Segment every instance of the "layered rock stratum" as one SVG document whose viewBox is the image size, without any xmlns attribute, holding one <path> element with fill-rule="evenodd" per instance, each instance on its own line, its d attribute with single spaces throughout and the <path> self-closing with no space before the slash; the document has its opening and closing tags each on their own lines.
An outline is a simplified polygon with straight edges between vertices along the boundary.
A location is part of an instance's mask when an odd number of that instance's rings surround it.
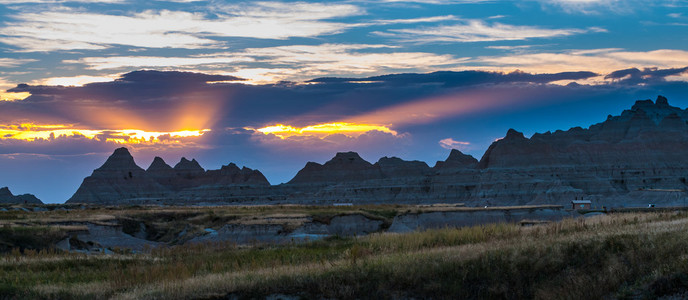
<svg viewBox="0 0 688 300">
<path fill-rule="evenodd" d="M 35 196 L 31 194 L 14 195 L 9 189 L 8 187 L 0 188 L 0 204 L 42 204 L 44 203 Z"/>
<path fill-rule="evenodd" d="M 214 203 L 274 204 L 283 203 L 325 204 L 334 203 L 464 203 L 469 206 L 552 204 L 568 205 L 573 199 L 589 199 L 597 206 L 621 207 L 653 204 L 663 206 L 686 205 L 688 180 L 688 111 L 669 105 L 667 98 L 659 96 L 656 101 L 638 100 L 630 109 L 588 128 L 575 127 L 565 131 L 538 133 L 529 138 L 510 128 L 504 138 L 494 142 L 479 160 L 453 149 L 445 161 L 438 161 L 432 168 L 423 162 L 384 157 L 374 164 L 366 161 L 354 152 L 341 152 L 323 164 L 309 162 L 286 184 L 271 186 L 260 172 L 230 164 L 218 170 L 204 171 L 196 161 L 183 159 L 173 168 L 157 157 L 146 171 L 136 165 L 126 149 L 117 149 L 104 165 L 87 178 L 69 202 L 120 203 L 154 200 L 179 204 Z"/>
</svg>

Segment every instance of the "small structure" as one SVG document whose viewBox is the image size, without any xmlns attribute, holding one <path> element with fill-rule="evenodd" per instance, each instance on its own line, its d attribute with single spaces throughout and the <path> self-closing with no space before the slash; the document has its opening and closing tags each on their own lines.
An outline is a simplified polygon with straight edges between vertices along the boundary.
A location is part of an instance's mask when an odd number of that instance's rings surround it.
<svg viewBox="0 0 688 300">
<path fill-rule="evenodd" d="M 572 205 L 572 209 L 591 209 L 591 201 L 589 200 L 573 200 L 571 201 Z"/>
</svg>

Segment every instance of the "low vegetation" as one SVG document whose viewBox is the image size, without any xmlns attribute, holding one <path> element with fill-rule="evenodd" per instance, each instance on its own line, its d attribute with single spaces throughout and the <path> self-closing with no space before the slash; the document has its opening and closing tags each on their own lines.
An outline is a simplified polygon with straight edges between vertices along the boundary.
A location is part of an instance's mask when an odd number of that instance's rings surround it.
<svg viewBox="0 0 688 300">
<path fill-rule="evenodd" d="M 110 255 L 91 255 L 61 252 L 48 248 L 40 250 L 15 248 L 0 255 L 0 298 L 46 298 L 75 299 L 100 298 L 137 299 L 146 298 L 171 299 L 239 297 L 252 298 L 278 294 L 309 298 L 580 298 L 653 298 L 664 295 L 687 295 L 688 285 L 688 214 L 684 212 L 656 212 L 652 213 L 623 213 L 524 227 L 514 224 L 496 224 L 454 229 L 450 228 L 403 234 L 379 234 L 348 238 L 334 237 L 319 241 L 299 244 L 238 246 L 230 243 L 192 244 L 152 249 L 143 253 L 133 254 L 123 250 Z M 41 227 L 19 229 L 10 225 L 2 229 L 2 239 L 26 235 L 16 234 L 23 230 L 42 237 L 63 238 L 60 230 Z M 393 215 L 389 206 L 377 210 L 367 207 L 367 213 L 386 218 Z M 207 214 L 187 211 L 185 219 L 208 219 Z M 90 218 L 104 220 L 100 210 Z M 159 222 L 165 216 L 157 215 L 148 222 Z M 221 213 L 215 216 L 222 220 L 226 217 Z"/>
</svg>

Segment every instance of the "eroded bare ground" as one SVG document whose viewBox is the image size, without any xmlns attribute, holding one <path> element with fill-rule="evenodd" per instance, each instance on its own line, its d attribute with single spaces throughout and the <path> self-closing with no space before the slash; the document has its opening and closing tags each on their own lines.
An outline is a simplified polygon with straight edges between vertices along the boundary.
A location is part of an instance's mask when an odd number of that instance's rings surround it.
<svg viewBox="0 0 688 300">
<path fill-rule="evenodd" d="M 405 232 L 435 228 L 467 226 L 486 223 L 513 222 L 528 222 L 533 224 L 560 220 L 577 214 L 554 205 L 476 208 L 464 207 L 460 204 L 437 204 L 433 205 L 373 205 L 351 206 L 306 206 L 302 205 L 183 207 L 141 206 L 47 205 L 4 206 L 0 212 L 0 225 L 4 233 L 0 246 L 0 252 L 56 249 L 70 252 L 95 253 L 112 253 L 147 252 L 154 248 L 194 243 L 227 242 L 243 245 L 252 244 L 280 244 L 321 239 L 333 236 L 358 236 L 381 232 Z"/>
</svg>

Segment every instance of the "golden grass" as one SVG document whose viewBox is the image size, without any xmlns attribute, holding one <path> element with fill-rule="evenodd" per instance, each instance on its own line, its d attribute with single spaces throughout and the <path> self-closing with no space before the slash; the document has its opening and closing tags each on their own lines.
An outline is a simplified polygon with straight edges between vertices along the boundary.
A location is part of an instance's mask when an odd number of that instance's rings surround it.
<svg viewBox="0 0 688 300">
<path fill-rule="evenodd" d="M 296 245 L 269 246 L 263 245 L 238 247 L 230 243 L 216 244 L 195 244 L 155 249 L 143 254 L 89 256 L 77 254 L 43 253 L 24 254 L 16 253 L 0 256 L 0 282 L 0 291 L 21 297 L 46 298 L 184 299 L 222 297 L 229 295 L 258 298 L 277 293 L 314 298 L 437 298 L 462 297 L 497 298 L 510 297 L 549 299 L 566 297 L 575 298 L 595 298 L 652 292 L 648 287 L 654 281 L 688 271 L 688 213 L 667 211 L 651 213 L 625 213 L 573 219 L 527 227 L 511 224 L 493 224 L 460 228 L 449 228 L 401 234 L 381 233 L 355 238 L 341 238 Z M 198 226 L 207 226 L 215 218 L 233 218 L 234 222 L 259 222 L 299 220 L 319 215 L 331 216 L 352 213 L 378 213 L 380 217 L 394 211 L 407 211 L 408 206 L 374 206 L 347 208 L 285 206 L 250 209 L 242 207 L 180 209 L 176 208 L 155 209 L 150 216 L 174 219 L 183 214 Z M 91 210 L 93 219 L 148 217 L 146 209 L 132 208 L 118 211 L 98 209 Z M 79 217 L 89 218 L 84 212 L 78 212 Z"/>
<path fill-rule="evenodd" d="M 668 233 L 684 233 L 688 227 L 688 218 L 673 219 L 665 214 L 633 214 L 629 215 L 600 216 L 588 219 L 570 219 L 559 223 L 528 228 L 505 224 L 501 224 L 458 229 L 449 229 L 403 234 L 377 234 L 356 239 L 357 245 L 363 245 L 364 251 L 358 250 L 354 253 L 355 246 L 346 250 L 340 259 L 294 266 L 283 266 L 200 276 L 139 286 L 116 297 L 123 299 L 152 298 L 169 298 L 182 299 L 217 296 L 246 291 L 262 291 L 266 294 L 277 293 L 278 289 L 266 288 L 285 281 L 287 286 L 315 280 L 325 274 L 339 274 L 351 271 L 352 266 L 362 265 L 391 274 L 410 274 L 405 276 L 429 276 L 423 271 L 449 262 L 457 264 L 478 260 L 483 261 L 496 251 L 502 253 L 510 253 L 507 257 L 517 261 L 528 255 L 535 249 L 545 249 L 547 253 L 563 254 L 569 246 L 581 243 L 588 245 L 602 244 L 611 239 L 632 234 L 651 242 L 650 236 Z M 625 263 L 617 258 L 611 256 L 607 267 L 594 275 L 613 288 L 623 283 L 622 276 L 630 274 Z M 593 286 L 600 283 L 578 270 L 570 270 L 556 276 L 574 287 Z M 571 292 L 571 286 L 544 285 L 535 287 L 532 295 L 536 298 L 558 298 Z M 595 295 L 583 291 L 573 295 L 586 296 Z M 566 265 L 565 258 L 559 258 L 559 263 Z M 664 273 L 660 268 L 655 275 Z M 353 292 L 349 296 L 361 296 Z M 338 296 L 348 296 L 344 293 Z"/>
</svg>

